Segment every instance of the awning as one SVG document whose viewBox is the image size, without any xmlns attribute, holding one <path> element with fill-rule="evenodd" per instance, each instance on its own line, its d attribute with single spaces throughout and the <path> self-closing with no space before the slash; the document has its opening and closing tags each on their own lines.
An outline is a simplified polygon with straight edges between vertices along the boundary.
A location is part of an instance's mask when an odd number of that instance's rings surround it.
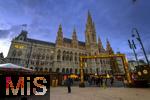
<svg viewBox="0 0 150 100">
<path fill-rule="evenodd" d="M 18 71 L 25 72 L 32 72 L 34 70 L 20 66 L 10 63 L 5 63 L 7 64 L 0 64 L 0 71 L 9 71 L 7 72 L 12 71 L 17 71 L 20 72 Z"/>
</svg>

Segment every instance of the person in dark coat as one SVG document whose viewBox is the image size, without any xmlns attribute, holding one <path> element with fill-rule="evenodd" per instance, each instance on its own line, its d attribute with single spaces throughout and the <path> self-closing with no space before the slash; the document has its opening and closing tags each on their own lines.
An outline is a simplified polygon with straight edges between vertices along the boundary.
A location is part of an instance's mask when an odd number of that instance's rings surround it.
<svg viewBox="0 0 150 100">
<path fill-rule="evenodd" d="M 114 78 L 112 76 L 110 79 L 111 87 L 112 87 L 114 82 Z"/>
<path fill-rule="evenodd" d="M 92 82 L 91 77 L 88 77 L 88 82 L 90 87 L 92 84 Z"/>
<path fill-rule="evenodd" d="M 72 81 L 70 77 L 68 77 L 66 81 L 66 84 L 68 89 L 68 93 L 71 93 L 71 87 Z"/>
<path fill-rule="evenodd" d="M 105 86 L 107 86 L 107 78 L 105 78 Z"/>
</svg>

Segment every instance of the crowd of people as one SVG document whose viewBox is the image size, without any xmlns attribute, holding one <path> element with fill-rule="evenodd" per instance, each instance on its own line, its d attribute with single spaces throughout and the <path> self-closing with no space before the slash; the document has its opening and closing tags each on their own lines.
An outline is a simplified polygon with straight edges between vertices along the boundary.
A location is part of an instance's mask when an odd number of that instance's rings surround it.
<svg viewBox="0 0 150 100">
<path fill-rule="evenodd" d="M 88 81 L 89 86 L 95 85 L 98 86 L 108 86 L 109 83 L 111 87 L 112 85 L 113 87 L 114 79 L 113 77 L 108 78 L 100 77 L 93 77 L 95 76 L 91 77 L 93 76 L 89 76 L 87 81 Z"/>
<path fill-rule="evenodd" d="M 116 79 L 116 77 L 114 76 L 108 76 L 110 75 L 106 76 L 98 76 L 90 75 L 86 77 L 85 78 L 86 83 L 89 83 L 86 85 L 90 86 L 105 87 L 110 87 L 114 86 L 114 82 Z M 67 85 L 68 91 L 68 93 L 71 93 L 71 86 L 74 85 L 75 79 L 72 78 L 68 76 L 68 78 L 67 76 L 63 82 L 66 87 Z M 123 80 L 119 80 L 122 81 L 124 86 L 125 86 L 124 81 Z M 78 81 L 80 81 L 80 76 L 79 79 Z"/>
</svg>

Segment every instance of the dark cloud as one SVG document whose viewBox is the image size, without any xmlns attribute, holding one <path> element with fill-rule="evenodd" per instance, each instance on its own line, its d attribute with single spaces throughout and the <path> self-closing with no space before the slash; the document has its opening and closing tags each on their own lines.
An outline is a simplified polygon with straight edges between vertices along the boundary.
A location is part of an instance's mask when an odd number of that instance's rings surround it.
<svg viewBox="0 0 150 100">
<path fill-rule="evenodd" d="M 4 30 L 0 30 L 0 39 L 4 39 L 16 37 L 19 33 L 20 35 L 21 30 L 23 29 L 22 26 L 23 25 L 13 25 L 9 28 L 11 29 Z"/>
<path fill-rule="evenodd" d="M 10 32 L 9 30 L 0 30 L 0 39 L 7 38 Z"/>
</svg>

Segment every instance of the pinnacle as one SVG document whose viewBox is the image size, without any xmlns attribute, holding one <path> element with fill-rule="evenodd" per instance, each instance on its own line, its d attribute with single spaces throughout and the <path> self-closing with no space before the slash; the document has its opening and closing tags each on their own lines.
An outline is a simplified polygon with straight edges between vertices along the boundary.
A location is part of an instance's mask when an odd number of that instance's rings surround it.
<svg viewBox="0 0 150 100">
<path fill-rule="evenodd" d="M 76 34 L 76 30 L 74 26 L 72 37 L 75 38 L 77 38 Z"/>
<path fill-rule="evenodd" d="M 76 30 L 74 26 L 73 33 L 76 33 Z"/>
<path fill-rule="evenodd" d="M 101 40 L 99 35 L 98 38 L 99 43 Z"/>
<path fill-rule="evenodd" d="M 62 25 L 60 24 L 59 26 L 59 30 L 62 30 Z"/>
<path fill-rule="evenodd" d="M 92 24 L 93 24 L 92 18 L 90 12 L 88 10 L 88 14 L 87 23 Z"/>
<path fill-rule="evenodd" d="M 108 45 L 110 45 L 108 38 L 106 40 Z"/>
</svg>

